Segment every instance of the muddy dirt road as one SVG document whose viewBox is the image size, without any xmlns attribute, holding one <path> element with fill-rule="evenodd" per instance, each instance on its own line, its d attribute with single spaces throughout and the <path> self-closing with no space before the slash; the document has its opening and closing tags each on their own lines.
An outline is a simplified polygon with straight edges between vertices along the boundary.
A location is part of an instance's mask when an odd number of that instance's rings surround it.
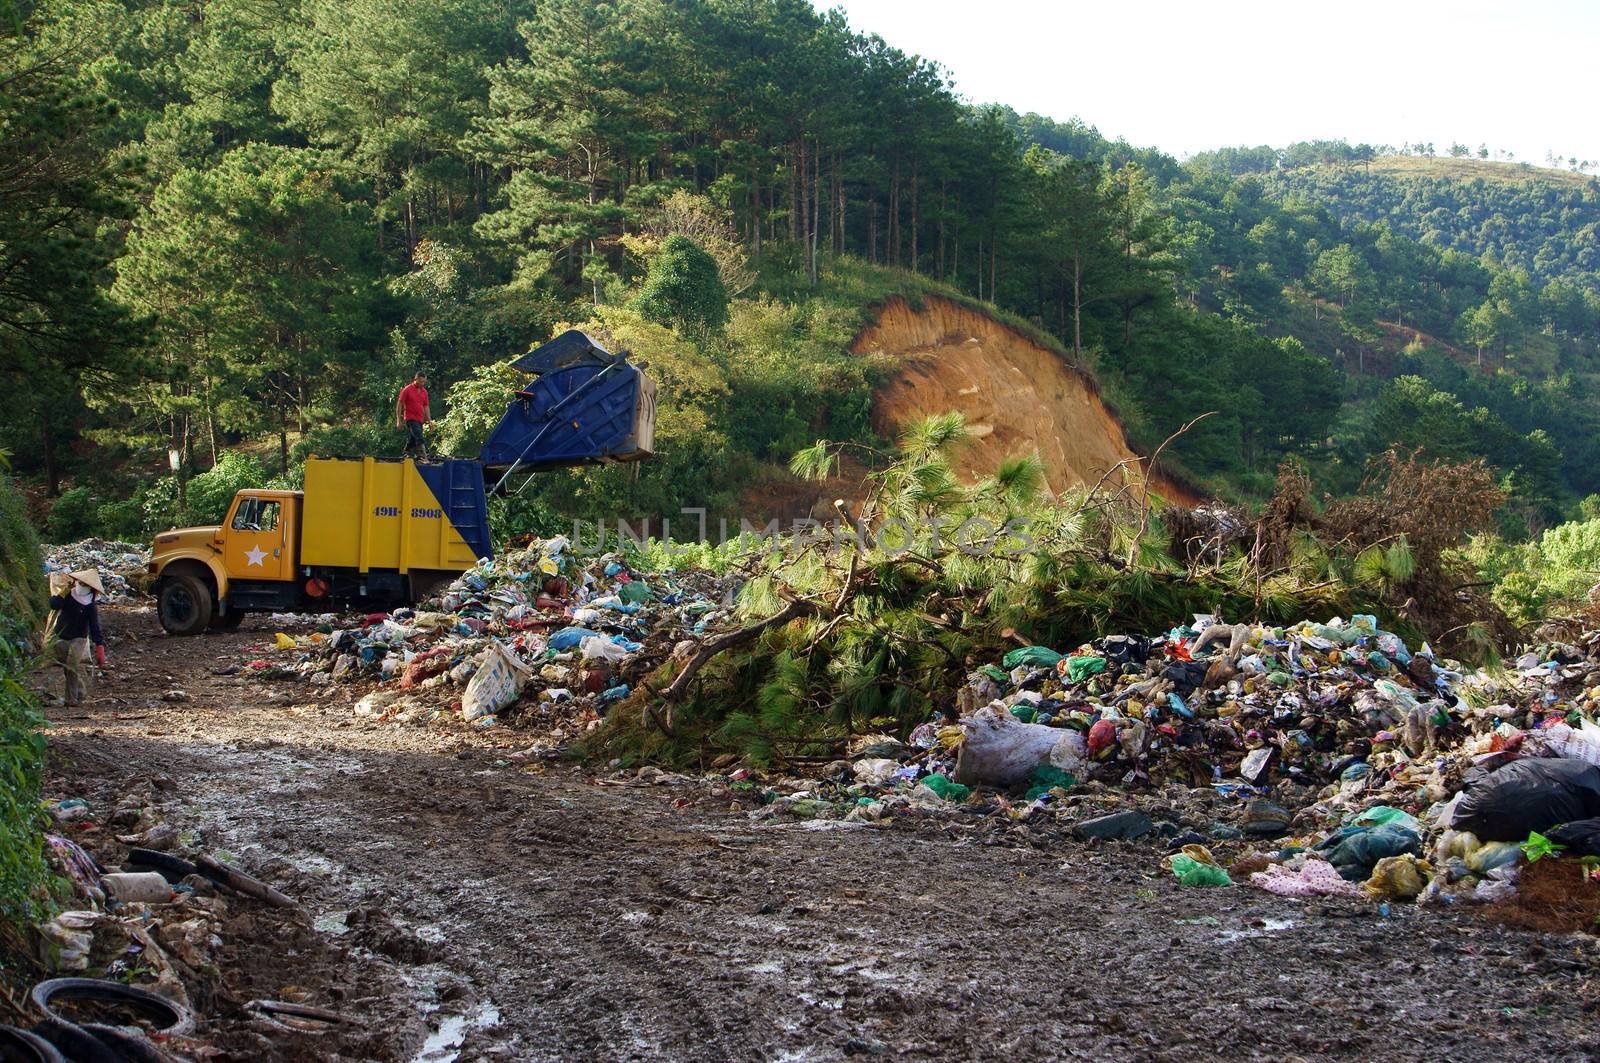
<svg viewBox="0 0 1600 1063">
<path fill-rule="evenodd" d="M 1379 912 L 1368 903 L 1287 901 L 1251 889 L 1181 889 L 1161 868 L 1158 848 L 1046 842 L 967 816 L 899 822 L 890 827 L 753 823 L 703 784 L 652 785 L 608 772 L 513 762 L 516 732 L 464 735 L 351 719 L 351 694 L 219 674 L 248 660 L 270 630 L 252 623 L 239 633 L 184 640 L 162 637 L 150 612 L 107 611 L 117 670 L 84 708 L 53 709 L 54 793 L 153 787 L 169 820 L 301 900 L 306 913 L 294 927 L 235 919 L 225 957 L 252 994 L 331 994 L 329 1003 L 370 1018 L 365 1035 L 340 1042 L 229 1039 L 233 1012 L 218 1002 L 209 1029 L 237 1053 L 290 1058 L 811 1060 L 853 1056 L 907 1059 L 1590 1059 L 1599 1054 L 1597 952 L 1590 940 L 1509 932 L 1460 913 Z M 190 700 L 161 701 L 174 688 Z"/>
</svg>

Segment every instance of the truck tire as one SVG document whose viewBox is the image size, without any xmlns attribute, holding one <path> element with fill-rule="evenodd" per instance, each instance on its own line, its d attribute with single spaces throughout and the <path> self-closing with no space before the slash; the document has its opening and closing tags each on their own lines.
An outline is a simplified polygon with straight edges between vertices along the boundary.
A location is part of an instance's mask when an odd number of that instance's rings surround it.
<svg viewBox="0 0 1600 1063">
<path fill-rule="evenodd" d="M 169 634 L 186 636 L 199 634 L 207 628 L 212 618 L 212 602 L 210 590 L 196 577 L 185 574 L 177 574 L 163 579 L 158 601 L 158 614 L 161 625 Z"/>
<path fill-rule="evenodd" d="M 242 623 L 246 614 L 238 610 L 229 610 L 228 612 L 214 615 L 209 623 L 212 630 L 227 632 L 236 631 Z"/>
</svg>

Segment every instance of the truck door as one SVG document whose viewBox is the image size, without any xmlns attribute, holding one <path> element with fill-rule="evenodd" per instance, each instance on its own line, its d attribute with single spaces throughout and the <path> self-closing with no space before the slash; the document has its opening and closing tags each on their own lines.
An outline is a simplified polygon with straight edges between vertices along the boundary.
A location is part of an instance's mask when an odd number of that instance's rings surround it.
<svg viewBox="0 0 1600 1063">
<path fill-rule="evenodd" d="M 225 567 L 231 579 L 262 580 L 285 580 L 293 578 L 294 570 L 291 546 L 287 535 L 289 520 L 285 499 L 241 494 L 236 499 L 224 529 L 225 539 Z"/>
</svg>

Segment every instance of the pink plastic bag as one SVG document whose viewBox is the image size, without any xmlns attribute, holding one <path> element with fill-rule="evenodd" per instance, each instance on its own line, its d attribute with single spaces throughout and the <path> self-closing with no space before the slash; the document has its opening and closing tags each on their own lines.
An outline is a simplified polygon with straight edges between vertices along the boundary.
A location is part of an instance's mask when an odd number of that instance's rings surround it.
<svg viewBox="0 0 1600 1063">
<path fill-rule="evenodd" d="M 1329 895 L 1361 896 L 1358 884 L 1344 880 L 1332 865 L 1320 859 L 1308 858 L 1298 873 L 1282 865 L 1271 865 L 1266 870 L 1252 874 L 1250 880 L 1252 885 L 1278 895 L 1299 897 Z"/>
</svg>

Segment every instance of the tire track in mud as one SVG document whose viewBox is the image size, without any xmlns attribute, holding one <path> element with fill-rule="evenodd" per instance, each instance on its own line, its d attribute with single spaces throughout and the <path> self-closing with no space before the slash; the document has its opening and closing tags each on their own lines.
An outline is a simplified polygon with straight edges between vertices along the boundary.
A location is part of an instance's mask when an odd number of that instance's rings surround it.
<svg viewBox="0 0 1600 1063">
<path fill-rule="evenodd" d="M 350 720 L 350 691 L 267 686 L 211 671 L 247 657 L 261 630 L 186 641 L 159 638 L 147 613 L 113 616 L 113 637 L 128 640 L 127 669 L 80 720 L 63 721 L 54 739 L 135 773 L 163 772 L 176 782 L 195 823 L 304 902 L 333 933 L 341 929 L 409 970 L 419 1007 L 435 987 L 465 984 L 470 1001 L 491 1002 L 499 1019 L 462 1030 L 458 1058 L 569 1059 L 820 1060 L 879 1050 L 900 1059 L 1505 1059 L 1509 1052 L 1555 1060 L 1596 1056 L 1597 952 L 1589 941 L 1508 932 L 1455 912 L 1378 914 L 1365 903 L 1289 901 L 1254 891 L 1181 889 L 1160 869 L 1157 849 L 1044 842 L 966 820 L 903 822 L 887 830 L 836 824 L 755 823 L 724 808 L 710 788 L 596 780 L 576 767 L 537 771 L 503 760 L 516 734 L 447 733 Z M 415 1032 L 397 1033 L 389 1058 L 410 1058 Z M 176 706 L 158 699 L 174 683 L 192 699 Z"/>
</svg>

